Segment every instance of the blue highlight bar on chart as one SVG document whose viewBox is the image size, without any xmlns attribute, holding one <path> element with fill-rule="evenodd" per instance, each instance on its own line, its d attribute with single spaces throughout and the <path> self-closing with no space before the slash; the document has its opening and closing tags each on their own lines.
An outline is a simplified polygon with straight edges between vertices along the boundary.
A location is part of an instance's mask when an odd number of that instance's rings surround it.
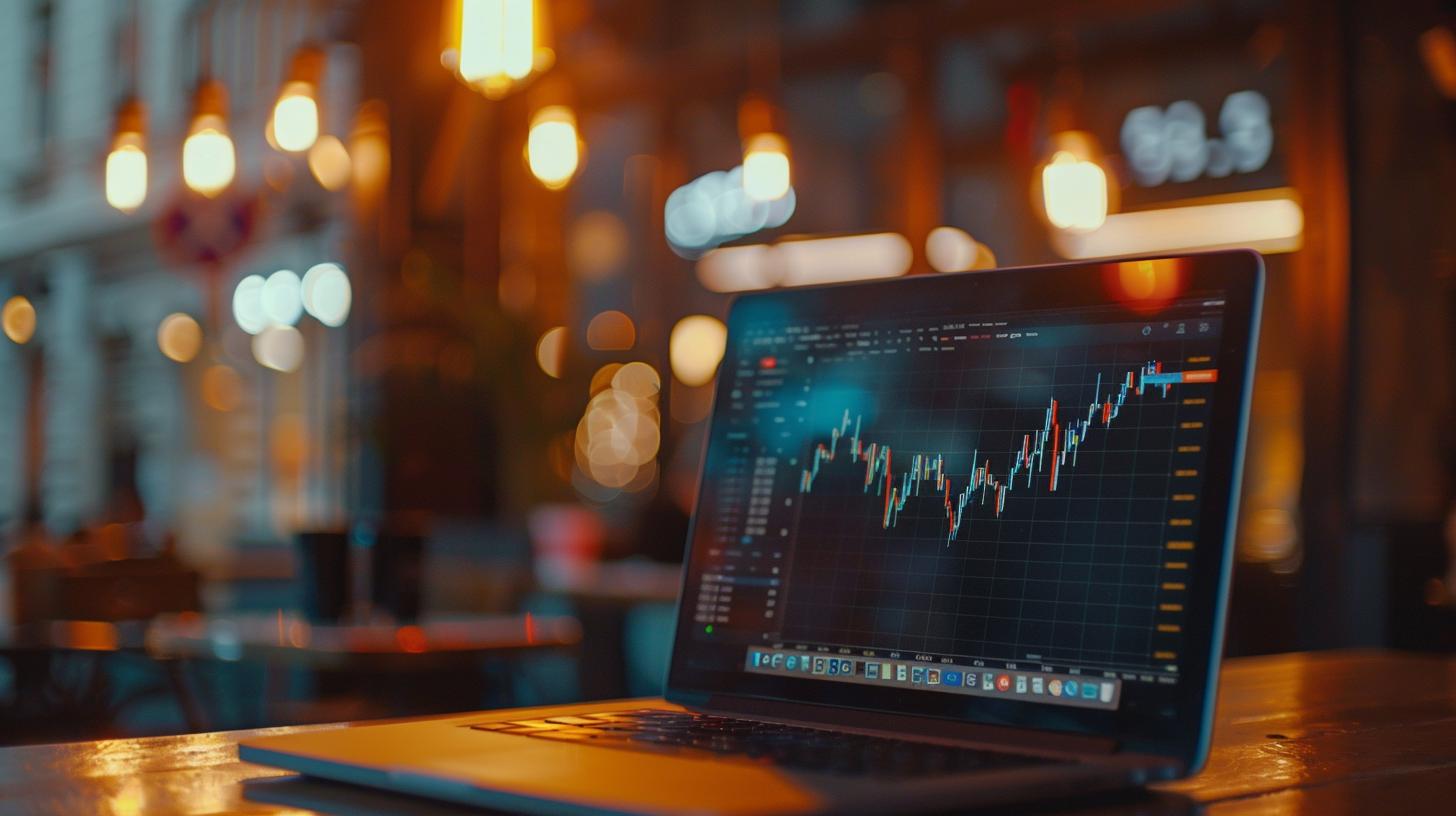
<svg viewBox="0 0 1456 816">
<path fill-rule="evenodd" d="M 1106 710 L 1116 709 L 1120 703 L 1121 683 L 1117 678 L 964 666 L 882 658 L 852 657 L 793 649 L 767 649 L 749 648 L 745 657 L 745 669 L 752 673 L 799 677 L 807 679 L 920 689 L 949 693 Z"/>
</svg>

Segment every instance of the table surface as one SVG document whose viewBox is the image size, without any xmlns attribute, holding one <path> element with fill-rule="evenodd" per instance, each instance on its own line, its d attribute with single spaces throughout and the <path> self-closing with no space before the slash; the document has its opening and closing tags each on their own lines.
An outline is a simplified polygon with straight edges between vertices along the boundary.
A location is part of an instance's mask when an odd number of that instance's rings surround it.
<svg viewBox="0 0 1456 816">
<path fill-rule="evenodd" d="M 1408 812 L 1430 809 L 1456 795 L 1456 660 L 1385 652 L 1325 652 L 1230 660 L 1224 670 L 1213 754 L 1208 768 L 1196 778 L 1160 787 L 1155 794 L 1080 805 L 1077 812 L 1261 814 L 1349 812 Z M 269 729 L 0 749 L 0 810 L 6 813 L 196 814 L 258 814 L 350 813 L 457 814 L 468 810 L 293 777 L 284 772 L 238 761 L 235 744 L 245 737 L 300 729 Z M 258 800 L 309 805 L 312 810 Z"/>
</svg>

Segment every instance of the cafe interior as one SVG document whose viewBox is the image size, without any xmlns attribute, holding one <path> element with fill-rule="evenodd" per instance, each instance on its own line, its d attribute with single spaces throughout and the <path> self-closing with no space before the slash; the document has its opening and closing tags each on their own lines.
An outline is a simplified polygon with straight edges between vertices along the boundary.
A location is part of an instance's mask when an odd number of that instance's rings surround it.
<svg viewBox="0 0 1456 816">
<path fill-rule="evenodd" d="M 996 268 L 1246 247 L 1262 254 L 1267 276 L 1236 531 L 1224 664 L 1257 676 L 1279 659 L 1301 661 L 1298 684 L 1268 698 L 1269 711 L 1290 710 L 1351 662 L 1395 654 L 1428 672 L 1412 685 L 1445 729 L 1444 784 L 1456 785 L 1449 738 L 1456 691 L 1456 329 L 1456 3 L 1287 0 L 523 0 L 5 0 L 0 6 L 0 748 L 0 769 L 42 744 L 145 744 L 147 738 L 660 695 L 672 648 L 684 560 L 731 302 L 744 293 L 903 276 L 975 275 Z M 1323 726 L 1258 725 L 1269 762 L 1299 762 L 1298 742 Z M 48 812 L 154 813 L 144 793 L 107 788 L 112 799 Z M 0 795 L 15 795 L 22 778 L 0 770 Z"/>
</svg>

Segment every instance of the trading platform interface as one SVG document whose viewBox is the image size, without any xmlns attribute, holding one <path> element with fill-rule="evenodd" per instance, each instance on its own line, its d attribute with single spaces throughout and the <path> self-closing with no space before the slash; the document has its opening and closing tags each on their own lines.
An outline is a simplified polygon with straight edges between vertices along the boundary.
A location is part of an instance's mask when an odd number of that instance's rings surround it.
<svg viewBox="0 0 1456 816">
<path fill-rule="evenodd" d="M 741 670 L 838 682 L 901 686 L 955 694 L 1001 696 L 1088 708 L 1117 708 L 1126 683 L 1177 683 L 1185 601 L 1199 520 L 1201 484 L 1213 397 L 1223 302 L 1216 293 L 1172 304 L 1147 321 L 1117 307 L 976 316 L 968 319 L 905 316 L 838 324 L 764 320 L 741 325 L 724 365 L 705 491 L 687 601 L 697 639 L 743 646 Z"/>
</svg>

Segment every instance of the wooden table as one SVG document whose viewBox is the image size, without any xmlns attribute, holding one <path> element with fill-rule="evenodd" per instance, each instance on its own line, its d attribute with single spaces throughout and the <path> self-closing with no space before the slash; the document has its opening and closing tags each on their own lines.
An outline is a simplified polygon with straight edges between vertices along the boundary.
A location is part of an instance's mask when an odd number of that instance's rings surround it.
<svg viewBox="0 0 1456 816">
<path fill-rule="evenodd" d="M 1077 805 L 1077 813 L 1209 813 L 1226 815 L 1347 812 L 1405 813 L 1449 810 L 1456 797 L 1456 660 L 1381 652 L 1328 652 L 1233 660 L 1225 668 L 1214 753 L 1209 768 L 1195 779 L 1162 787 L 1153 794 Z M 207 813 L 269 814 L 334 813 L 367 814 L 457 814 L 468 810 L 309 780 L 236 760 L 236 742 L 244 736 L 297 729 L 260 730 L 0 749 L 0 813 L 202 814 Z"/>
</svg>

